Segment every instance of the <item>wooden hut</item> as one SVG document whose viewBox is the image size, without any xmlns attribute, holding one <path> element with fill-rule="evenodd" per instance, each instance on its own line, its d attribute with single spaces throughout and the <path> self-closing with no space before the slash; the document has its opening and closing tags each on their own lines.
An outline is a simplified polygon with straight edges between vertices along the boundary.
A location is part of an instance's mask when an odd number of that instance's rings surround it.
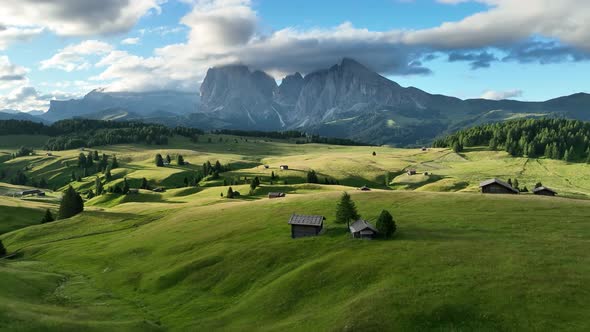
<svg viewBox="0 0 590 332">
<path fill-rule="evenodd" d="M 480 187 L 483 193 L 488 194 L 519 194 L 519 191 L 511 186 L 511 185 L 505 182 L 495 178 L 480 183 Z"/>
<path fill-rule="evenodd" d="M 271 192 L 268 194 L 268 198 L 270 199 L 279 198 L 283 198 L 287 195 L 285 193 L 281 192 Z"/>
<path fill-rule="evenodd" d="M 407 171 L 407 174 L 410 176 L 418 174 L 416 173 L 418 172 L 414 169 L 411 169 Z"/>
<path fill-rule="evenodd" d="M 280 170 L 288 170 L 289 168 L 289 166 L 287 165 L 280 165 Z"/>
<path fill-rule="evenodd" d="M 535 195 L 552 196 L 556 196 L 557 194 L 557 192 L 547 187 L 542 186 L 534 189 L 533 192 Z"/>
<path fill-rule="evenodd" d="M 366 186 L 363 186 L 359 188 L 358 189 L 362 191 L 371 191 L 371 189 L 365 185 Z"/>
<path fill-rule="evenodd" d="M 349 226 L 349 229 L 353 238 L 366 239 L 372 239 L 376 236 L 378 232 L 376 228 L 365 220 L 360 219 Z"/>
<path fill-rule="evenodd" d="M 323 228 L 323 222 L 325 219 L 325 217 L 317 215 L 301 215 L 293 214 L 288 222 L 289 225 L 291 225 L 291 238 L 298 238 L 311 236 L 315 236 L 319 235 Z"/>
</svg>

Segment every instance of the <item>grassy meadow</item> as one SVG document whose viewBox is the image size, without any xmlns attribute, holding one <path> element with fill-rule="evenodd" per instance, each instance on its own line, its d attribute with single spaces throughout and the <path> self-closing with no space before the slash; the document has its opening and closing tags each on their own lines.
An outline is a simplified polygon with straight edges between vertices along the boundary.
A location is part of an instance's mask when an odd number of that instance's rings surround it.
<svg viewBox="0 0 590 332">
<path fill-rule="evenodd" d="M 175 137 L 168 146 L 121 145 L 96 148 L 101 153 L 116 154 L 121 167 L 113 171 L 113 184 L 127 178 L 134 188 L 144 176 L 153 185 L 168 188 L 162 194 L 141 189 L 138 195 L 105 194 L 87 201 L 85 212 L 73 218 L 42 225 L 38 223 L 45 209 L 57 210 L 57 192 L 44 199 L 19 199 L 0 196 L 0 238 L 14 257 L 0 260 L 0 330 L 179 331 L 387 331 L 589 331 L 590 259 L 586 252 L 590 244 L 590 189 L 588 165 L 541 159 L 513 158 L 504 153 L 473 149 L 459 155 L 447 149 L 395 149 L 387 147 L 347 147 L 240 138 L 212 135 L 194 143 Z M 354 241 L 344 225 L 334 224 L 336 204 L 343 190 L 350 192 L 363 218 L 374 222 L 383 208 L 391 211 L 399 228 L 393 240 Z M 0 166 L 9 172 L 26 167 L 29 177 L 44 177 L 58 191 L 69 182 L 79 150 L 71 150 L 5 160 Z M 558 191 L 562 197 L 479 195 L 478 182 L 491 177 L 516 178 L 531 190 L 538 181 Z M 287 220 L 292 213 L 325 215 L 326 232 L 317 238 L 291 239 Z M 204 179 L 198 187 L 182 187 L 183 178 L 193 176 L 203 162 L 217 160 L 232 167 L 217 180 Z M 262 185 L 250 196 L 248 184 L 232 186 L 244 195 L 231 201 L 219 195 L 228 191 L 221 181 L 262 176 Z M 191 165 L 156 168 L 154 154 L 182 155 Z M 339 185 L 305 184 L 306 171 L 313 168 L 321 179 L 337 180 Z M 71 183 L 81 191 L 93 189 L 95 174 Z M 286 191 L 287 198 L 270 200 L 265 197 L 269 191 Z M 9 194 L 14 187 L 2 183 L 0 190 Z M 374 189 L 370 192 L 354 190 L 363 184 Z M 419 175 L 407 176 L 406 169 L 416 169 Z M 280 164 L 289 164 L 289 171 L 278 170 Z M 271 182 L 271 171 L 280 177 Z"/>
</svg>

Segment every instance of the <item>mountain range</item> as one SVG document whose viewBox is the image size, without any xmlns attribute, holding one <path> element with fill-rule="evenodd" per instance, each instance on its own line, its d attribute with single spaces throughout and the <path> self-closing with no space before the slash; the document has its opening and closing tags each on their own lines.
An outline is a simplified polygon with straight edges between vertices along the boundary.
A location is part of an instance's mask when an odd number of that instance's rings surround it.
<svg viewBox="0 0 590 332">
<path fill-rule="evenodd" d="M 154 122 L 172 126 L 180 125 L 197 127 L 205 129 L 282 130 L 295 129 L 327 136 L 342 137 L 375 144 L 409 145 L 426 144 L 436 137 L 459 129 L 483 123 L 526 117 L 563 117 L 581 120 L 590 120 L 590 95 L 582 93 L 541 102 L 524 102 L 509 100 L 462 99 L 429 93 L 413 87 L 403 87 L 371 70 L 352 59 L 343 59 L 340 64 L 304 75 L 295 73 L 284 78 L 279 86 L 274 78 L 262 71 L 252 70 L 244 65 L 231 65 L 209 69 L 198 93 L 167 91 L 140 93 L 93 91 L 80 100 L 52 101 L 48 112 L 37 117 L 46 121 L 54 121 L 75 117 L 110 120 L 133 120 Z"/>
</svg>

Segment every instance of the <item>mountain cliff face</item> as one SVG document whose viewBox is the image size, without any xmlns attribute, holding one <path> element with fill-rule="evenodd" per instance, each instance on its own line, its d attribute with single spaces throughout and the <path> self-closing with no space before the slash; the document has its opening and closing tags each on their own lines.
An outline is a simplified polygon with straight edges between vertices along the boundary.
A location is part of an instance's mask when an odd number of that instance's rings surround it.
<svg viewBox="0 0 590 332">
<path fill-rule="evenodd" d="M 246 66 L 232 66 L 210 69 L 202 86 L 201 110 L 211 117 L 223 120 L 223 128 L 276 130 L 297 129 L 329 136 L 344 137 L 377 144 L 393 144 L 402 145 L 425 144 L 437 136 L 454 130 L 487 122 L 498 121 L 519 117 L 551 116 L 590 120 L 590 95 L 580 94 L 543 102 L 496 101 L 479 99 L 466 100 L 440 95 L 433 95 L 413 87 L 404 87 L 370 70 L 352 59 L 344 59 L 341 63 L 324 70 L 313 72 L 304 77 L 298 73 L 286 76 L 278 88 L 272 78 L 259 71 L 251 72 Z"/>
<path fill-rule="evenodd" d="M 199 102 L 199 95 L 192 93 L 169 91 L 145 92 L 140 93 L 134 92 L 106 92 L 102 90 L 93 90 L 83 98 L 78 100 L 56 101 L 51 101 L 49 111 L 41 116 L 48 121 L 55 121 L 77 117 L 87 117 L 101 111 L 112 109 L 118 109 L 141 115 L 151 114 L 164 111 L 178 115 L 184 115 L 196 112 Z"/>
</svg>

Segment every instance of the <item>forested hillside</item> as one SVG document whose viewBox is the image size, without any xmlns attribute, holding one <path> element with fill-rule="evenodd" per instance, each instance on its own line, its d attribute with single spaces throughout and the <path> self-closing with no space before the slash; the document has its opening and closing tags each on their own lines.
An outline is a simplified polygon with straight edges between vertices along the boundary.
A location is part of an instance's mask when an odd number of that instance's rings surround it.
<svg viewBox="0 0 590 332">
<path fill-rule="evenodd" d="M 503 150 L 514 156 L 526 156 L 531 158 L 542 157 L 571 161 L 582 161 L 590 163 L 590 123 L 576 120 L 558 119 L 523 119 L 499 123 L 487 124 L 459 131 L 452 135 L 437 140 L 433 143 L 433 147 L 451 147 L 457 152 L 462 151 L 464 147 L 487 146 L 493 150 Z"/>
</svg>

